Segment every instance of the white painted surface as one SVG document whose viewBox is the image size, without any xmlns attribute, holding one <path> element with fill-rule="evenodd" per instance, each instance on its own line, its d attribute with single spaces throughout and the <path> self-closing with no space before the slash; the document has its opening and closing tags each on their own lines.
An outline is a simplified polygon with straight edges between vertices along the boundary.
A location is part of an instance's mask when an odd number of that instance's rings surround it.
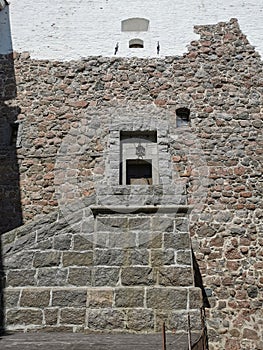
<svg viewBox="0 0 263 350">
<path fill-rule="evenodd" d="M 171 0 L 135 0 L 131 1 L 119 0 L 30 0 L 25 1 L 17 0 L 10 0 L 11 26 L 14 51 L 29 51 L 32 58 L 41 58 L 66 60 L 95 55 L 112 56 L 117 42 L 119 46 L 118 56 L 130 56 L 134 55 L 142 57 L 156 56 L 157 40 L 161 45 L 160 56 L 173 55 L 180 55 L 187 51 L 186 47 L 190 42 L 198 37 L 193 31 L 193 26 L 197 24 L 212 24 L 222 21 L 227 21 L 233 17 L 238 19 L 241 28 L 250 41 L 262 55 L 263 51 L 263 43 L 262 39 L 263 7 L 262 0 L 183 0 L 179 1 Z M 133 17 L 143 17 L 150 20 L 149 31 L 137 33 L 121 32 L 121 21 Z M 0 30 L 0 49 L 2 53 L 8 49 L 8 39 L 5 38 L 7 31 L 1 23 Z M 128 49 L 128 41 L 133 38 L 139 38 L 144 40 L 144 49 Z"/>
<path fill-rule="evenodd" d="M 9 7 L 7 6 L 5 6 L 3 10 L 0 11 L 0 53 L 8 53 L 12 52 L 12 42 L 10 30 L 9 13 Z"/>
</svg>

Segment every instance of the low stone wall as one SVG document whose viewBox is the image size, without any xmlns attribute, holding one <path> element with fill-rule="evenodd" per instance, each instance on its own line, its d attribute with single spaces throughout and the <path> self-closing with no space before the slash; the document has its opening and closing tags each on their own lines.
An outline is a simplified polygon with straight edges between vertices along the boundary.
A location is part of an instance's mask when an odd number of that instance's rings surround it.
<svg viewBox="0 0 263 350">
<path fill-rule="evenodd" d="M 189 313 L 193 332 L 199 332 L 201 328 L 200 308 L 202 307 L 201 289 L 194 287 L 192 261 L 187 216 L 182 213 L 152 213 L 123 214 L 119 213 L 103 214 L 98 213 L 94 216 L 91 209 L 85 208 L 65 218 L 56 213 L 3 235 L 4 262 L 6 271 L 5 305 L 7 330 L 55 329 L 77 331 L 92 331 L 153 332 L 160 331 L 164 320 L 169 331 L 187 332 Z"/>
</svg>

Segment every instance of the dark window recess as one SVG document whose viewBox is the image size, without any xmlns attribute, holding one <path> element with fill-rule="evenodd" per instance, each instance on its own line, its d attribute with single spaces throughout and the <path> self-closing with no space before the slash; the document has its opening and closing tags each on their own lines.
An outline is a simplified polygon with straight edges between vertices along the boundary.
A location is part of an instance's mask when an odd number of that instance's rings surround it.
<svg viewBox="0 0 263 350">
<path fill-rule="evenodd" d="M 157 143 L 157 132 L 156 130 L 154 131 L 121 131 L 120 134 L 120 139 L 121 141 L 129 139 L 134 139 L 132 140 L 139 139 L 143 142 L 149 141 L 150 142 Z"/>
<path fill-rule="evenodd" d="M 188 108 L 182 107 L 184 108 L 178 108 L 176 111 L 176 123 L 177 127 L 186 126 L 190 125 L 190 110 Z"/>
<path fill-rule="evenodd" d="M 14 124 L 10 124 L 10 145 L 16 145 L 18 135 L 18 131 L 19 125 L 18 123 L 12 123 Z"/>
<path fill-rule="evenodd" d="M 128 185 L 133 184 L 144 185 L 146 184 L 151 185 L 152 183 L 152 166 L 151 161 L 143 160 L 127 160 L 126 163 L 126 184 Z"/>
<path fill-rule="evenodd" d="M 139 39 L 133 39 L 129 41 L 129 48 L 144 48 L 144 44 L 143 40 Z"/>
</svg>

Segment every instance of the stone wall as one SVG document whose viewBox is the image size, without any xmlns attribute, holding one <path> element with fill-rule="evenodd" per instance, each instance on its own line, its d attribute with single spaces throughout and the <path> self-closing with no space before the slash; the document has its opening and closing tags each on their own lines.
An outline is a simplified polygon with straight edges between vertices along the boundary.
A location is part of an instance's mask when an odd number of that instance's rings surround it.
<svg viewBox="0 0 263 350">
<path fill-rule="evenodd" d="M 155 106 L 167 115 L 165 120 L 172 123 L 173 136 L 169 143 L 170 164 L 174 172 L 173 179 L 186 186 L 188 195 L 188 204 L 194 207 L 190 218 L 192 246 L 201 272 L 210 304 L 207 315 L 211 349 L 262 349 L 262 203 L 261 196 L 262 153 L 260 147 L 262 140 L 262 63 L 259 56 L 240 31 L 236 20 L 211 26 L 199 26 L 195 28 L 201 39 L 191 42 L 188 53 L 180 57 L 168 57 L 161 59 L 130 59 L 91 57 L 80 61 L 60 62 L 44 60 L 32 60 L 27 53 L 14 54 L 18 97 L 4 103 L 9 108 L 21 108 L 18 118 L 22 124 L 21 147 L 16 150 L 20 176 L 21 200 L 24 222 L 54 211 L 64 203 L 56 193 L 58 184 L 55 170 L 59 153 L 67 135 L 73 135 L 82 119 L 86 120 L 88 135 L 88 151 L 78 159 L 78 172 L 76 176 L 88 188 L 78 186 L 82 195 L 91 195 L 94 191 L 94 179 L 101 181 L 107 177 L 110 124 L 112 120 L 106 111 L 129 107 L 138 109 L 148 117 L 148 106 Z M 191 124 L 188 129 L 175 129 L 176 109 L 183 106 L 190 109 Z M 67 194 L 65 198 L 70 199 L 70 189 Z M 191 153 L 192 148 L 198 151 Z"/>
<path fill-rule="evenodd" d="M 188 332 L 188 315 L 190 315 L 191 329 L 193 333 L 202 331 L 200 309 L 202 305 L 201 289 L 194 287 L 190 242 L 187 217 L 183 214 L 152 214 L 140 213 L 127 215 L 118 213 L 93 215 L 89 206 L 66 219 L 59 213 L 50 214 L 40 221 L 25 225 L 4 235 L 4 247 L 6 275 L 5 302 L 7 330 L 34 330 L 39 329 L 64 331 L 145 332 L 161 331 L 164 320 L 169 331 L 176 330 L 178 334 Z M 83 218 L 88 221 L 90 225 L 83 225 Z"/>
</svg>

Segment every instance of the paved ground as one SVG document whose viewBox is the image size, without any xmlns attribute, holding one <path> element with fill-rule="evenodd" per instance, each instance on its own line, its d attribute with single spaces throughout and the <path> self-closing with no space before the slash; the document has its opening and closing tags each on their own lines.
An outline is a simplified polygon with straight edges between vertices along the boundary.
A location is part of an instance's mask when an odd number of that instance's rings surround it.
<svg viewBox="0 0 263 350">
<path fill-rule="evenodd" d="M 87 334 L 89 335 L 72 333 L 17 333 L 0 337 L 0 349 L 3 350 L 63 350 L 133 350 L 162 350 L 162 338 L 161 334 L 148 335 L 126 334 Z M 188 350 L 188 343 L 187 336 L 169 334 L 171 335 L 167 335 L 167 350 Z"/>
</svg>

